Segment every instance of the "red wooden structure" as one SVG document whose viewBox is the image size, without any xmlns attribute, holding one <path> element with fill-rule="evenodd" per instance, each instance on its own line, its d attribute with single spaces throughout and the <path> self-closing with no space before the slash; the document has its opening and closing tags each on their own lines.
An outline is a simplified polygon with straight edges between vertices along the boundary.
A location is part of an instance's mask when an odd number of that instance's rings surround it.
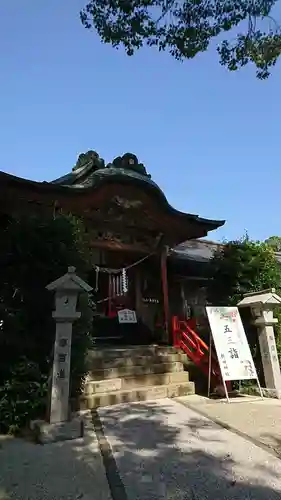
<svg viewBox="0 0 281 500">
<path fill-rule="evenodd" d="M 207 345 L 194 330 L 196 325 L 194 320 L 184 320 L 180 319 L 176 316 L 172 316 L 172 323 L 173 345 L 176 348 L 181 349 L 188 357 L 202 372 L 205 376 L 209 377 L 209 361 L 210 351 Z M 222 384 L 222 378 L 219 364 L 215 355 L 211 353 L 212 358 L 211 367 L 211 378 L 210 382 L 213 389 Z M 227 390 L 231 390 L 231 382 L 226 382 Z"/>
</svg>

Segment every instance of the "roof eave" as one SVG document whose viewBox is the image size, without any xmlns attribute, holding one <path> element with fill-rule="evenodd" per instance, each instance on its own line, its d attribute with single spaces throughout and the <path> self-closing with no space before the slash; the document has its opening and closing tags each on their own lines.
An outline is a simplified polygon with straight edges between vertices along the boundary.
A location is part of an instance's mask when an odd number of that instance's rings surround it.
<svg viewBox="0 0 281 500">
<path fill-rule="evenodd" d="M 27 187 L 35 187 L 45 191 L 54 192 L 63 192 L 73 196 L 79 193 L 80 197 L 83 193 L 87 194 L 91 191 L 95 191 L 103 185 L 109 183 L 115 183 L 132 184 L 144 187 L 158 197 L 162 204 L 169 213 L 179 219 L 181 218 L 185 222 L 191 222 L 202 229 L 196 236 L 196 238 L 207 236 L 208 232 L 217 229 L 225 224 L 225 220 L 211 220 L 199 217 L 198 215 L 190 214 L 179 211 L 170 205 L 164 193 L 154 182 L 135 178 L 118 174 L 105 177 L 106 178 L 101 177 L 95 185 L 82 187 L 75 187 L 75 185 L 62 185 L 57 182 L 41 182 L 25 179 L 0 171 L 0 184 L 2 180 L 6 185 L 15 184 L 21 185 Z M 192 239 L 194 235 L 189 238 Z"/>
</svg>

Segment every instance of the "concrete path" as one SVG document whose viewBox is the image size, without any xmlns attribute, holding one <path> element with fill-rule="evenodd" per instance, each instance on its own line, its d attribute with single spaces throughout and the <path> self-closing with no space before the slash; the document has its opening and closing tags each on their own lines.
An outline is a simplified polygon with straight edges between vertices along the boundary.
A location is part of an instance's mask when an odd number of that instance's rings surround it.
<svg viewBox="0 0 281 500">
<path fill-rule="evenodd" d="M 114 500 L 266 500 L 281 500 L 281 461 L 263 449 L 221 427 L 178 402 L 164 399 L 153 403 L 141 403 L 122 405 L 100 409 L 95 421 Z M 99 426 L 100 421 L 104 429 L 104 436 Z M 113 451 L 113 457 L 109 445 Z"/>
<path fill-rule="evenodd" d="M 264 398 L 264 400 L 251 396 L 232 399 L 230 403 L 219 401 L 221 400 L 210 400 L 206 398 L 194 395 L 195 396 L 183 397 L 177 399 L 182 403 L 228 428 L 231 428 L 241 435 L 244 435 L 260 445 L 270 448 L 275 454 L 281 458 L 281 400 Z"/>
<path fill-rule="evenodd" d="M 281 500 L 281 460 L 265 449 L 236 434 L 221 427 L 201 414 L 207 402 L 190 397 L 182 402 L 167 399 L 150 402 L 120 405 L 101 409 L 93 415 L 93 422 L 88 421 L 84 439 L 39 446 L 12 438 L 0 438 L 0 500 L 171 500 Z M 216 416 L 221 409 L 230 419 L 232 407 L 233 420 L 248 421 L 245 415 L 258 413 L 248 408 L 238 410 L 238 404 L 228 405 L 217 404 Z M 272 403 L 273 410 L 267 401 L 270 411 L 263 410 L 269 419 L 264 425 L 268 425 L 273 412 L 279 415 L 278 403 Z M 270 430 L 277 434 L 281 427 L 278 419 Z M 197 411 L 183 405 L 189 401 Z M 214 404 L 209 405 L 209 412 Z"/>
<path fill-rule="evenodd" d="M 111 500 L 109 489 L 97 441 L 93 431 L 87 429 L 85 439 L 68 441 L 41 446 L 16 439 L 4 437 L 0 438 L 0 500 L 95 500 Z"/>
</svg>

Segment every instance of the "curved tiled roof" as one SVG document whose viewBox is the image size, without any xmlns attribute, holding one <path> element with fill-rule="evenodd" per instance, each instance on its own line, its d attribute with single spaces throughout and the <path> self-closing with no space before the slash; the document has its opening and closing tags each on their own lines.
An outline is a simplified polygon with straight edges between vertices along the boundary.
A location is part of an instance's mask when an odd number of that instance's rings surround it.
<svg viewBox="0 0 281 500">
<path fill-rule="evenodd" d="M 104 181 L 109 181 L 114 178 L 120 181 L 128 179 L 134 181 L 140 182 L 151 186 L 162 194 L 162 196 L 166 198 L 163 192 L 157 184 L 148 175 L 144 175 L 133 170 L 118 167 L 110 166 L 92 171 L 92 165 L 88 165 L 76 171 L 73 171 L 53 181 L 52 184 L 62 185 L 71 187 L 80 188 L 92 187 Z"/>
<path fill-rule="evenodd" d="M 153 193 L 172 215 L 201 224 L 207 227 L 207 231 L 213 230 L 223 225 L 226 221 L 216 220 L 212 220 L 201 218 L 197 215 L 182 213 L 170 205 L 165 195 L 159 186 L 153 181 L 143 165 L 138 163 L 136 156 L 130 153 L 126 153 L 123 157 L 118 157 L 110 164 L 105 167 L 104 162 L 96 153 L 92 152 L 94 156 L 90 161 L 80 168 L 76 168 L 68 174 L 53 181 L 51 183 L 62 186 L 67 186 L 72 189 L 82 189 L 97 188 L 103 184 L 107 184 L 112 182 L 117 183 L 129 184 L 133 183 Z M 130 165 L 129 160 L 133 158 L 134 164 Z"/>
<path fill-rule="evenodd" d="M 5 189 L 12 185 L 19 189 L 27 190 L 33 187 L 39 192 L 48 191 L 51 196 L 60 193 L 74 199 L 75 197 L 97 190 L 105 185 L 114 184 L 133 185 L 142 189 L 151 194 L 157 201 L 162 210 L 167 213 L 177 221 L 177 231 L 181 226 L 183 229 L 182 233 L 190 234 L 190 238 L 206 236 L 209 231 L 216 229 L 224 224 L 225 220 L 212 220 L 199 217 L 198 215 L 180 212 L 169 204 L 165 195 L 158 185 L 153 181 L 147 172 L 143 164 L 139 163 L 135 155 L 127 153 L 121 157 L 115 158 L 112 163 L 105 166 L 104 162 L 93 150 L 79 156 L 77 164 L 71 172 L 61 177 L 50 182 L 39 182 L 29 181 L 12 176 L 0 172 L 0 185 Z M 190 226 L 196 230 L 190 232 Z"/>
</svg>

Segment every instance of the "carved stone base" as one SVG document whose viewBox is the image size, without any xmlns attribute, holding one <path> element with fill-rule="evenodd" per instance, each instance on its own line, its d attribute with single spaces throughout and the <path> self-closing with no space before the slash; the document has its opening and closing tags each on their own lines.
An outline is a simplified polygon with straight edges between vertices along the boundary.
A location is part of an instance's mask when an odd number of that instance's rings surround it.
<svg viewBox="0 0 281 500">
<path fill-rule="evenodd" d="M 54 442 L 61 441 L 76 439 L 80 438 L 84 436 L 84 420 L 80 417 L 76 417 L 71 420 L 66 422 L 55 423 L 51 424 L 45 421 L 41 420 L 36 420 L 31 422 L 30 426 L 33 437 L 35 442 L 39 444 L 45 444 Z"/>
<path fill-rule="evenodd" d="M 264 397 L 270 398 L 281 399 L 281 390 L 276 389 L 262 388 L 262 393 Z"/>
</svg>

